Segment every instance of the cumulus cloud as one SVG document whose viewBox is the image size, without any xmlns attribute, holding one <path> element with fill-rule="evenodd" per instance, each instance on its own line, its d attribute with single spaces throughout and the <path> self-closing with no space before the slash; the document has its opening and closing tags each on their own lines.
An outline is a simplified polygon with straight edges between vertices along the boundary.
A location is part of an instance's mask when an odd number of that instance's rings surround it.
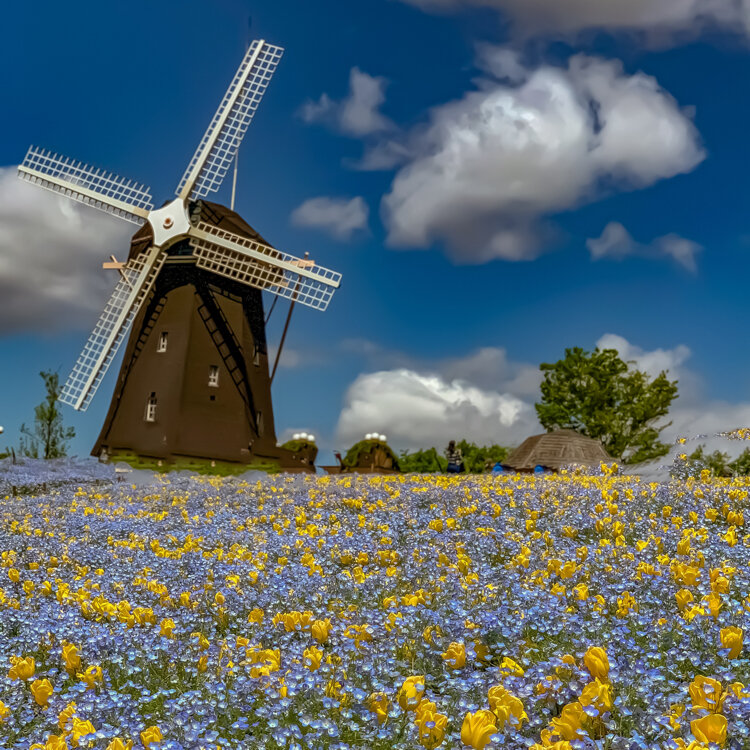
<svg viewBox="0 0 750 750">
<path fill-rule="evenodd" d="M 682 35 L 692 36 L 709 27 L 715 26 L 733 29 L 750 29 L 750 0 L 402 0 L 431 12 L 449 11 L 472 7 L 483 7 L 497 10 L 510 19 L 520 33 L 565 35 L 588 29 L 605 29 L 613 31 L 642 32 L 660 41 Z"/>
<path fill-rule="evenodd" d="M 537 420 L 532 407 L 515 397 L 478 388 L 460 380 L 449 381 L 439 376 L 418 373 L 407 369 L 361 374 L 348 389 L 337 427 L 337 438 L 345 444 L 362 438 L 363 433 L 374 430 L 386 433 L 393 445 L 402 446 L 425 447 L 446 442 L 452 438 L 465 436 L 482 443 L 495 442 L 506 443 L 520 432 L 527 432 Z"/>
<path fill-rule="evenodd" d="M 15 168 L 1 168 L 0 173 L 0 334 L 8 334 L 31 331 L 48 332 L 77 328 L 92 328 L 116 282 L 112 272 L 103 271 L 101 265 L 112 253 L 122 259 L 127 253 L 129 237 L 137 229 L 133 225 L 106 215 L 90 207 L 85 207 L 19 180 Z"/>
<path fill-rule="evenodd" d="M 544 216 L 571 209 L 613 190 L 637 189 L 694 169 L 706 156 L 691 118 L 654 78 L 641 73 L 626 75 L 620 63 L 579 55 L 572 58 L 565 69 L 544 65 L 522 76 L 519 59 L 506 55 L 493 60 L 491 50 L 485 47 L 481 54 L 486 71 L 502 77 L 480 81 L 479 89 L 430 111 L 429 122 L 398 140 L 402 149 L 380 147 L 380 155 L 398 153 L 404 161 L 380 206 L 391 246 L 424 248 L 441 241 L 455 262 L 481 263 L 496 258 L 514 261 L 533 260 L 549 245 L 550 231 Z"/>
<path fill-rule="evenodd" d="M 412 449 L 441 445 L 450 439 L 463 437 L 481 444 L 493 442 L 505 445 L 519 445 L 526 437 L 544 431 L 537 419 L 533 404 L 539 399 L 542 374 L 536 365 L 511 361 L 503 348 L 485 347 L 463 357 L 426 361 L 385 349 L 366 339 L 345 342 L 345 350 L 360 354 L 372 365 L 380 363 L 380 369 L 361 374 L 348 389 L 337 427 L 337 438 L 343 446 L 359 439 L 364 433 L 375 430 L 385 433 L 396 447 Z M 700 439 L 712 451 L 718 449 L 736 456 L 744 446 L 714 436 L 718 433 L 750 424 L 750 402 L 737 404 L 707 399 L 702 377 L 688 366 L 692 351 L 685 344 L 669 348 L 645 349 L 616 334 L 606 333 L 594 343 L 600 349 L 615 349 L 623 360 L 654 378 L 665 370 L 670 380 L 677 380 L 679 397 L 673 402 L 669 416 L 659 424 L 673 423 L 663 430 L 661 439 L 669 444 L 680 437 L 708 436 Z"/>
<path fill-rule="evenodd" d="M 424 447 L 457 437 L 465 437 L 480 443 L 513 444 L 541 429 L 532 405 L 538 395 L 541 376 L 538 366 L 510 361 L 504 348 L 484 347 L 465 356 L 430 360 L 420 359 L 401 352 L 389 350 L 363 338 L 345 341 L 341 348 L 350 353 L 359 354 L 370 364 L 388 368 L 360 375 L 348 389 L 336 432 L 338 441 L 345 444 L 361 438 L 364 433 L 375 430 L 387 434 L 391 443 L 400 448 Z"/>
<path fill-rule="evenodd" d="M 350 136 L 361 137 L 390 130 L 394 127 L 393 123 L 378 110 L 385 101 L 385 89 L 388 83 L 385 78 L 371 76 L 354 66 L 350 73 L 350 89 L 346 98 L 340 101 L 332 100 L 325 92 L 317 102 L 309 101 L 303 105 L 300 115 L 305 122 L 324 124 Z"/>
<path fill-rule="evenodd" d="M 703 249 L 699 244 L 674 234 L 667 235 L 656 239 L 646 245 L 636 242 L 620 222 L 610 222 L 605 228 L 600 237 L 587 240 L 586 244 L 593 260 L 608 258 L 619 260 L 629 256 L 654 257 L 670 257 L 693 273 L 697 272 L 696 255 Z"/>
<path fill-rule="evenodd" d="M 340 240 L 349 240 L 355 232 L 368 229 L 369 207 L 361 196 L 350 199 L 334 198 L 322 196 L 310 199 L 306 201 L 294 210 L 292 214 L 292 222 L 298 226 L 309 227 L 321 230 Z"/>
</svg>

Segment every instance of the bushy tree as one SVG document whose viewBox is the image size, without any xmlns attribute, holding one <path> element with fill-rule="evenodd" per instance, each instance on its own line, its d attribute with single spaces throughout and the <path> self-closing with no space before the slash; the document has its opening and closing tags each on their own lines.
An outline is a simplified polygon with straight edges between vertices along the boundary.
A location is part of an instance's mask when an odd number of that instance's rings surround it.
<svg viewBox="0 0 750 750">
<path fill-rule="evenodd" d="M 44 371 L 39 374 L 44 382 L 46 393 L 45 400 L 35 408 L 34 429 L 28 429 L 24 423 L 20 427 L 21 437 L 19 447 L 19 453 L 24 456 L 36 458 L 42 457 L 46 459 L 63 457 L 67 455 L 67 443 L 75 437 L 75 431 L 72 427 L 64 428 L 62 415 L 57 403 L 61 392 L 58 373 Z"/>
<path fill-rule="evenodd" d="M 729 454 L 717 450 L 710 454 L 705 454 L 705 445 L 699 445 L 693 453 L 688 456 L 692 469 L 688 474 L 698 477 L 702 469 L 709 469 L 714 477 L 744 476 L 750 475 L 750 449 L 746 448 L 734 461 L 729 461 Z"/>
<path fill-rule="evenodd" d="M 540 368 L 545 374 L 541 387 L 542 399 L 535 407 L 540 422 L 547 431 L 558 429 L 572 429 L 588 437 L 599 440 L 610 455 L 626 464 L 634 464 L 667 455 L 670 446 L 659 441 L 659 433 L 672 423 L 656 427 L 654 422 L 667 415 L 670 404 L 677 395 L 677 381 L 669 381 L 664 370 L 653 381 L 645 373 L 628 367 L 632 362 L 627 363 L 620 359 L 616 350 L 596 348 L 592 354 L 579 348 L 565 349 L 565 358 L 553 364 L 543 363 Z"/>
<path fill-rule="evenodd" d="M 429 449 L 410 452 L 405 450 L 401 452 L 399 459 L 399 465 L 403 473 L 437 473 L 446 471 L 447 461 L 439 456 L 436 449 L 433 447 Z"/>
<path fill-rule="evenodd" d="M 499 461 L 503 462 L 509 453 L 509 449 L 498 445 L 480 446 L 462 439 L 457 445 L 463 456 L 466 473 L 481 473 Z M 402 451 L 399 463 L 402 471 L 406 473 L 434 473 L 447 471 L 447 461 L 443 455 L 439 454 L 436 447 L 412 452 Z"/>
</svg>

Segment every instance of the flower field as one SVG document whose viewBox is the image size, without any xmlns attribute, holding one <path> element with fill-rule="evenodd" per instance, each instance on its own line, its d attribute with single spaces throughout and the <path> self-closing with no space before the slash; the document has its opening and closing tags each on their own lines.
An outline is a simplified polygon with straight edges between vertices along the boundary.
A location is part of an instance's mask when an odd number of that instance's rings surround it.
<svg viewBox="0 0 750 750">
<path fill-rule="evenodd" d="M 311 748 L 386 750 L 406 748 L 612 749 L 750 747 L 750 646 L 743 643 L 750 611 L 750 534 L 745 532 L 748 480 L 677 479 L 657 484 L 620 476 L 615 466 L 588 475 L 572 472 L 541 476 L 273 477 L 256 482 L 180 477 L 140 487 L 124 483 L 68 485 L 40 494 L 0 499 L 0 742 L 2 748 Z"/>
</svg>

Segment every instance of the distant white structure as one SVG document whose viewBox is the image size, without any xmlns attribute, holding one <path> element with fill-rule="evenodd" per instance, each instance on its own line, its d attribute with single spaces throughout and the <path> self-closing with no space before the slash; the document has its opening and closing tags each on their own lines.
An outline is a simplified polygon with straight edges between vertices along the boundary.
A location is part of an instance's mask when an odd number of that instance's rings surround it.
<svg viewBox="0 0 750 750">
<path fill-rule="evenodd" d="M 303 432 L 293 434 L 292 439 L 295 440 L 304 440 L 313 443 L 315 442 L 315 437 L 311 434 Z"/>
</svg>

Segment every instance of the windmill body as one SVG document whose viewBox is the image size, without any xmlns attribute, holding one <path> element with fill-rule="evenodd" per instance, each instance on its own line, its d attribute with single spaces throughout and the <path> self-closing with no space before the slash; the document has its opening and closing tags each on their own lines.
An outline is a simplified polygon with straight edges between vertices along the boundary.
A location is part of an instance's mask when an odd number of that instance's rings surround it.
<svg viewBox="0 0 750 750">
<path fill-rule="evenodd" d="M 18 170 L 21 178 L 142 226 L 133 237 L 127 262 L 102 264 L 119 272 L 121 278 L 62 390 L 61 401 L 79 410 L 86 410 L 123 341 L 130 334 L 107 418 L 93 451 L 97 455 L 125 452 L 168 459 L 179 456 L 245 462 L 270 458 L 291 469 L 291 456 L 276 446 L 266 342 L 262 291 L 324 311 L 340 281 L 339 274 L 274 248 L 234 211 L 205 200 L 206 195 L 219 189 L 283 51 L 260 40 L 251 45 L 177 189 L 177 197 L 154 211 L 148 188 L 33 147 Z"/>
</svg>

